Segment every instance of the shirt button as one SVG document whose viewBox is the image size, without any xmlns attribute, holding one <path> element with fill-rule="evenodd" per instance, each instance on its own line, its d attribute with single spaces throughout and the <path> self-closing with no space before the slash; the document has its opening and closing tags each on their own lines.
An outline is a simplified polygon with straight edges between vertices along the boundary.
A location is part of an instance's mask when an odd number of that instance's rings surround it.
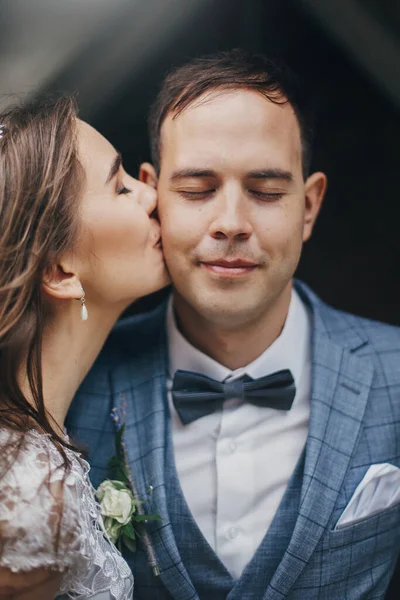
<svg viewBox="0 0 400 600">
<path fill-rule="evenodd" d="M 234 540 L 237 536 L 239 532 L 239 529 L 236 527 L 231 527 L 228 532 L 228 538 L 232 540 Z"/>
</svg>

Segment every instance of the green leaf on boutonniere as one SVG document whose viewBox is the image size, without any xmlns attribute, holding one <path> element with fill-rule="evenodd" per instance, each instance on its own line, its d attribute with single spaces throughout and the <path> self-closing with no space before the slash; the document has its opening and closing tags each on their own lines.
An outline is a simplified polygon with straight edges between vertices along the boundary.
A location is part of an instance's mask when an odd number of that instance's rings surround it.
<svg viewBox="0 0 400 600">
<path fill-rule="evenodd" d="M 114 456 L 110 460 L 108 464 L 108 470 L 110 478 L 116 479 L 122 481 L 125 485 L 129 485 L 129 479 L 127 476 L 126 471 L 121 463 L 120 459 Z"/>
<path fill-rule="evenodd" d="M 116 444 L 117 455 L 111 457 L 107 465 L 110 478 L 117 479 L 125 483 L 129 488 L 129 473 L 124 460 L 122 446 L 122 437 Z M 117 436 L 119 436 L 121 430 L 117 431 Z"/>
<path fill-rule="evenodd" d="M 108 468 L 117 468 L 120 466 L 121 460 L 116 456 L 112 456 L 108 462 Z"/>
<path fill-rule="evenodd" d="M 159 520 L 161 519 L 160 515 L 152 514 L 148 515 L 148 514 L 144 515 L 135 515 L 132 519 L 136 522 L 141 522 L 151 520 Z"/>
<path fill-rule="evenodd" d="M 132 552 L 135 552 L 136 550 L 136 541 L 126 536 L 122 537 L 124 545 Z"/>
<path fill-rule="evenodd" d="M 121 530 L 124 536 L 125 536 L 133 540 L 137 539 L 136 538 L 136 534 L 133 526 L 131 522 L 129 522 L 129 523 L 123 526 Z"/>
</svg>

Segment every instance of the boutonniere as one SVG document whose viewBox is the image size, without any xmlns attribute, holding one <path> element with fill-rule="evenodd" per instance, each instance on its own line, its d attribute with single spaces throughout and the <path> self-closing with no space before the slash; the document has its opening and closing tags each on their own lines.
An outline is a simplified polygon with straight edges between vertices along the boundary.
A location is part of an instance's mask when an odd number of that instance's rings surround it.
<svg viewBox="0 0 400 600">
<path fill-rule="evenodd" d="M 149 563 L 155 575 L 159 575 L 159 571 L 153 548 L 148 534 L 146 530 L 146 523 L 151 520 L 159 520 L 161 516 L 154 514 L 146 514 L 143 506 L 144 502 L 138 497 L 137 490 L 128 465 L 127 453 L 124 441 L 125 425 L 119 418 L 115 409 L 113 409 L 111 415 L 117 429 L 115 439 L 115 455 L 110 458 L 108 468 L 110 477 L 102 482 L 96 490 L 96 495 L 99 503 L 105 529 L 111 540 L 122 553 L 123 546 L 132 551 L 136 550 L 137 538 L 142 541 L 148 557 Z"/>
</svg>

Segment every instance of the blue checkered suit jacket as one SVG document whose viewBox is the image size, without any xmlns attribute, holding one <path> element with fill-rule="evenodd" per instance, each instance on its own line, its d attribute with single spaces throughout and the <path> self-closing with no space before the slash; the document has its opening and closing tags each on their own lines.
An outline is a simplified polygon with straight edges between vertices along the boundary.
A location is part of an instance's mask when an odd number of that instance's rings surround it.
<svg viewBox="0 0 400 600">
<path fill-rule="evenodd" d="M 289 542 L 265 589 L 263 600 L 354 600 L 383 598 L 391 577 L 400 548 L 400 504 L 341 529 L 335 529 L 335 525 L 365 473 L 372 464 L 387 463 L 400 467 L 400 329 L 353 316 L 333 309 L 322 302 L 303 284 L 296 282 L 296 287 L 313 314 L 311 412 L 298 514 Z M 114 450 L 114 426 L 109 414 L 113 406 L 120 410 L 122 402 L 126 405 L 126 441 L 131 469 L 142 497 L 147 499 L 149 486 L 153 486 L 150 509 L 162 515 L 162 521 L 148 524 L 161 572 L 161 580 L 169 594 L 165 597 L 181 600 L 200 600 L 185 568 L 185 557 L 177 546 L 168 516 L 164 459 L 169 419 L 166 392 L 166 378 L 168 362 L 165 335 L 165 304 L 150 313 L 129 318 L 117 324 L 97 361 L 74 399 L 67 421 L 67 427 L 78 440 L 87 445 L 92 466 L 92 481 L 96 487 L 107 475 L 106 465 Z M 127 558 L 133 566 L 133 558 L 128 554 Z"/>
</svg>

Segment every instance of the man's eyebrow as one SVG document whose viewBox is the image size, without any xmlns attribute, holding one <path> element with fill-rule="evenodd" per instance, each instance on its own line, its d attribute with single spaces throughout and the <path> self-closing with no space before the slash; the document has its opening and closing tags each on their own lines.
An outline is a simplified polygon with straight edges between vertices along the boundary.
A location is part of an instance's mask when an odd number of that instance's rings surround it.
<svg viewBox="0 0 400 600">
<path fill-rule="evenodd" d="M 280 179 L 289 182 L 293 182 L 293 176 L 291 172 L 286 170 L 278 169 L 266 169 L 262 170 L 257 170 L 247 173 L 247 179 Z"/>
<path fill-rule="evenodd" d="M 289 182 L 293 182 L 293 176 L 291 172 L 283 169 L 262 169 L 249 172 L 245 175 L 249 179 L 280 179 Z M 176 181 L 187 178 L 206 178 L 217 177 L 215 171 L 206 169 L 199 169 L 190 168 L 186 169 L 175 170 L 170 176 L 171 181 Z"/>
<path fill-rule="evenodd" d="M 186 168 L 188 169 L 182 169 L 174 171 L 171 175 L 170 178 L 171 181 L 177 181 L 181 179 L 190 178 L 205 178 L 216 177 L 216 173 L 212 170 L 200 169 Z"/>
<path fill-rule="evenodd" d="M 114 160 L 112 164 L 108 175 L 105 184 L 107 185 L 115 176 L 118 172 L 122 163 L 122 157 L 121 153 L 117 153 Z"/>
</svg>

